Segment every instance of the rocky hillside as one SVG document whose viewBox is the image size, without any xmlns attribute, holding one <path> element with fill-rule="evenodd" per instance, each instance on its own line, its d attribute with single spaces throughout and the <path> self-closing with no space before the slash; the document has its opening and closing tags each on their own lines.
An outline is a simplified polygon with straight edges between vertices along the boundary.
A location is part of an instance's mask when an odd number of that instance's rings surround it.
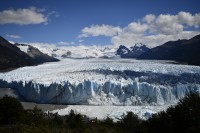
<svg viewBox="0 0 200 133">
<path fill-rule="evenodd" d="M 18 46 L 12 44 L 6 40 L 2 37 L 0 35 L 0 71 L 6 71 L 8 70 L 13 69 L 24 66 L 28 66 L 35 65 L 46 62 L 51 61 L 58 61 L 58 60 L 48 56 L 47 58 L 47 55 L 45 56 L 38 51 L 36 50 L 30 50 L 33 51 L 28 54 L 27 54 L 19 49 L 21 48 L 16 47 Z M 33 53 L 37 53 L 37 54 L 33 54 Z M 39 52 L 41 54 L 38 54 Z"/>
<path fill-rule="evenodd" d="M 123 45 L 120 45 L 116 52 L 116 55 L 120 55 L 121 58 L 136 58 L 140 56 L 142 54 L 148 51 L 149 49 L 150 48 L 146 47 L 147 46 L 140 43 L 138 44 L 133 45 L 135 46 L 130 47 L 130 49 Z"/>
<path fill-rule="evenodd" d="M 200 35 L 198 35 L 188 40 L 184 40 L 170 41 L 160 46 L 158 46 L 142 54 L 138 59 L 147 59 L 164 60 L 173 60 L 185 63 L 191 65 L 200 65 Z"/>
<path fill-rule="evenodd" d="M 26 50 L 25 49 L 27 50 L 23 52 L 25 52 L 32 58 L 34 59 L 36 63 L 38 63 L 51 62 L 58 61 L 58 59 L 53 58 L 49 56 L 48 55 L 43 53 L 38 49 L 32 46 L 24 44 L 16 44 L 18 43 L 14 44 L 22 50 Z M 26 48 L 23 48 L 24 47 Z"/>
</svg>

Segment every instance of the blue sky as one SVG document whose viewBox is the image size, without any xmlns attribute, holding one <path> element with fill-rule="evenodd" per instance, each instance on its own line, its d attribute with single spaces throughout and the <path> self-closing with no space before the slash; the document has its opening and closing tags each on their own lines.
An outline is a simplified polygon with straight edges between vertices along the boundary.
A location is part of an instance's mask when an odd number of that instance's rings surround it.
<svg viewBox="0 0 200 133">
<path fill-rule="evenodd" d="M 61 45 L 101 45 L 114 44 L 118 45 L 120 44 L 131 45 L 142 42 L 153 47 L 154 46 L 161 44 L 166 41 L 187 38 L 191 37 L 199 33 L 200 29 L 200 7 L 199 9 L 200 1 L 198 0 L 162 0 L 95 0 L 30 0 L 1 0 L 0 9 L 0 35 L 11 41 L 18 42 L 32 42 L 47 43 Z"/>
</svg>

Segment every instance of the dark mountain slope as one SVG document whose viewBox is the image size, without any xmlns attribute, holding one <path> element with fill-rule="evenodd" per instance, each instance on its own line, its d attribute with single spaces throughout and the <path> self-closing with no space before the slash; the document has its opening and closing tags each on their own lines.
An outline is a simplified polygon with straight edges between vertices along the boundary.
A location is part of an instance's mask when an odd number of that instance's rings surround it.
<svg viewBox="0 0 200 133">
<path fill-rule="evenodd" d="M 0 70 L 12 69 L 15 68 L 25 66 L 34 65 L 35 63 L 33 59 L 29 56 L 23 52 L 17 47 L 10 43 L 6 40 L 0 36 Z"/>
<path fill-rule="evenodd" d="M 139 44 L 136 44 L 132 47 L 130 47 L 132 53 L 132 57 L 137 58 L 138 57 L 145 52 L 146 52 L 151 49 L 149 48 L 145 45 L 141 43 L 137 43 Z"/>
<path fill-rule="evenodd" d="M 36 48 L 32 46 L 24 44 L 17 44 L 17 43 L 14 45 L 19 46 L 28 46 L 27 54 L 32 58 L 33 58 L 36 63 L 52 62 L 58 61 L 59 61 L 59 60 L 49 56 L 48 55 L 43 53 Z"/>
<path fill-rule="evenodd" d="M 120 55 L 121 58 L 136 58 L 138 57 L 145 52 L 149 50 L 148 46 L 147 48 L 146 45 L 140 44 L 135 44 L 132 48 L 131 46 L 129 50 L 126 46 L 122 45 L 120 45 L 116 52 L 116 55 Z"/>
<path fill-rule="evenodd" d="M 116 55 L 120 55 L 121 58 L 131 58 L 131 52 L 126 46 L 122 45 L 120 45 L 116 52 Z"/>
<path fill-rule="evenodd" d="M 58 60 L 48 56 L 49 55 L 45 55 L 38 50 L 30 50 L 31 53 L 38 53 L 36 54 L 30 54 L 30 56 L 27 54 L 21 51 L 17 46 L 10 43 L 2 37 L 0 35 L 0 71 L 5 71 L 16 68 L 24 66 L 28 66 L 35 65 L 46 62 L 53 61 L 58 61 Z"/>
<path fill-rule="evenodd" d="M 174 41 L 170 41 L 160 46 L 155 47 L 139 56 L 138 59 L 148 59 L 165 60 L 173 60 L 181 62 L 184 62 L 190 65 L 200 65 L 200 35 L 199 35 L 187 40 L 182 40 Z"/>
</svg>

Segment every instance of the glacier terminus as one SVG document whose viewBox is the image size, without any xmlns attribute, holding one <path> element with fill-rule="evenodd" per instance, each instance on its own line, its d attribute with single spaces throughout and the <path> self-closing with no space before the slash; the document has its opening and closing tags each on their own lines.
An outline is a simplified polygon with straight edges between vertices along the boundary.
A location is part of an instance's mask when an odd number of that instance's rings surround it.
<svg viewBox="0 0 200 133">
<path fill-rule="evenodd" d="M 68 104 L 89 105 L 119 105 L 132 106 L 161 105 L 168 105 L 175 104 L 180 99 L 184 97 L 186 93 L 191 91 L 200 92 L 200 66 L 192 66 L 168 63 L 170 61 L 143 60 L 127 59 L 114 58 L 110 59 L 93 58 L 87 59 L 71 59 L 67 58 L 62 60 L 59 62 L 45 63 L 41 65 L 24 67 L 14 70 L 8 72 L 0 73 L 0 88 L 12 88 L 26 101 L 41 103 Z"/>
</svg>

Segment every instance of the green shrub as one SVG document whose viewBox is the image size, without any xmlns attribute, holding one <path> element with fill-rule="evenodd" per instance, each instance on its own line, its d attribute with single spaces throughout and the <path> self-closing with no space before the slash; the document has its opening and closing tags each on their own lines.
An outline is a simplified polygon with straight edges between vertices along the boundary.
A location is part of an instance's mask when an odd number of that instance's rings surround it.
<svg viewBox="0 0 200 133">
<path fill-rule="evenodd" d="M 177 132 L 186 133 L 200 133 L 200 97 L 199 93 L 190 92 L 190 93 L 185 96 L 184 98 L 179 101 L 177 105 L 173 107 L 169 107 L 166 111 L 161 112 L 154 115 L 148 120 L 148 124 L 149 130 L 151 133 L 161 133 L 159 132 L 166 133 L 179 133 Z"/>
<path fill-rule="evenodd" d="M 84 120 L 84 117 L 80 114 L 75 114 L 75 113 L 72 109 L 69 114 L 69 115 L 64 116 L 66 117 L 66 123 L 72 130 L 72 131 L 76 133 L 76 132 L 78 133 L 85 132 L 85 128 L 86 128 L 85 126 L 86 124 Z"/>
<path fill-rule="evenodd" d="M 21 121 L 23 119 L 24 115 L 24 110 L 22 104 L 15 98 L 7 96 L 4 96 L 4 97 L 0 99 L 0 123 L 3 124 L 14 124 Z"/>
<path fill-rule="evenodd" d="M 143 120 L 139 119 L 137 115 L 136 115 L 132 112 L 127 112 L 127 115 L 125 115 L 122 117 L 121 124 L 124 130 L 126 130 L 128 132 L 132 132 L 136 133 L 140 132 L 140 128 L 142 121 Z"/>
</svg>

